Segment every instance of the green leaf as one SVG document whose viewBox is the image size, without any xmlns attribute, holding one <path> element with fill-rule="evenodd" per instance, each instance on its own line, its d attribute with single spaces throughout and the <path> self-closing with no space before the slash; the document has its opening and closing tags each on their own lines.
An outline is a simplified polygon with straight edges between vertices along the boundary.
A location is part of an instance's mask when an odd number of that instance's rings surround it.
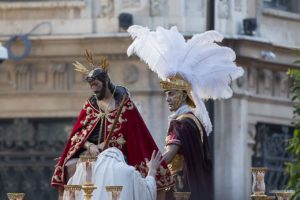
<svg viewBox="0 0 300 200">
<path fill-rule="evenodd" d="M 300 60 L 298 60 L 293 63 L 294 64 L 300 64 Z"/>
</svg>

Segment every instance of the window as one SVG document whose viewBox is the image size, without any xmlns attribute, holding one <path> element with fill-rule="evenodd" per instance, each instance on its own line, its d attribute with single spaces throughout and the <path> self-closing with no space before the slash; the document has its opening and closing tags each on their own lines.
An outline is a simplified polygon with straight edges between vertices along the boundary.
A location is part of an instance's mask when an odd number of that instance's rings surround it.
<svg viewBox="0 0 300 200">
<path fill-rule="evenodd" d="M 298 13 L 299 12 L 299 8 L 300 4 L 298 0 L 263 0 L 264 7 L 267 8 L 272 8 L 274 9 L 286 11 L 290 12 L 294 12 Z"/>
<path fill-rule="evenodd" d="M 273 124 L 263 123 L 257 123 L 256 128 L 257 133 L 255 139 L 256 143 L 254 147 L 254 154 L 252 158 L 252 166 L 257 167 L 267 167 L 268 169 L 265 180 L 266 186 L 266 192 L 268 193 L 273 190 L 279 190 L 284 189 L 287 184 L 288 178 L 284 171 L 285 162 L 291 162 L 293 159 L 292 155 L 286 150 L 288 145 L 287 140 L 293 136 L 293 127 L 288 126 L 284 125 Z"/>
<path fill-rule="evenodd" d="M 75 123 L 76 119 L 72 118 L 23 118 L 21 119 L 0 119 L 0 186 L 1 190 L 0 195 L 0 199 L 7 199 L 6 193 L 16 191 L 21 191 L 26 193 L 25 199 L 36 199 L 40 200 L 49 199 L 57 199 L 57 192 L 50 187 L 50 181 L 54 170 L 53 166 L 57 163 L 53 159 L 59 156 L 63 150 L 65 143 L 74 123 Z"/>
</svg>

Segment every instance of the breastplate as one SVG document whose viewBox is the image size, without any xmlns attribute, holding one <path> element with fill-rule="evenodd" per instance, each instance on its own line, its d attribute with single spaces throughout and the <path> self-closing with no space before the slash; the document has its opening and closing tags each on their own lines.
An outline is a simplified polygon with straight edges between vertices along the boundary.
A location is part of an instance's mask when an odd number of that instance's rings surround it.
<svg viewBox="0 0 300 200">
<path fill-rule="evenodd" d="M 178 172 L 181 171 L 183 171 L 184 159 L 183 155 L 179 154 L 176 154 L 170 164 L 168 164 L 168 167 L 171 173 L 171 175 L 173 175 Z"/>
</svg>

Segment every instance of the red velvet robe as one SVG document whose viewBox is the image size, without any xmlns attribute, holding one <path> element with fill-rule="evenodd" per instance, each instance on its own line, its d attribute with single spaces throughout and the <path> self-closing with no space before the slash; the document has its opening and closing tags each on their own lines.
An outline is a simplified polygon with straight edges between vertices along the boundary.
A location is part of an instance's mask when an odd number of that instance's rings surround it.
<svg viewBox="0 0 300 200">
<path fill-rule="evenodd" d="M 151 135 L 137 109 L 132 101 L 128 98 L 125 102 L 119 118 L 119 120 L 115 127 L 113 134 L 109 144 L 110 147 L 116 147 L 120 149 L 126 157 L 128 164 L 135 167 L 143 176 L 147 176 L 147 169 L 145 161 L 145 157 L 150 160 L 153 150 L 158 150 L 158 149 Z M 65 163 L 74 156 L 78 151 L 82 149 L 85 142 L 95 128 L 99 121 L 101 113 L 92 104 L 88 99 L 83 107 L 75 124 L 66 146 L 56 167 L 51 182 L 52 186 L 62 186 L 66 184 L 65 175 Z M 173 182 L 168 169 L 166 163 L 162 163 L 159 169 L 156 177 L 157 187 L 159 189 L 167 188 L 173 184 Z M 118 108 L 109 113 L 106 119 L 107 126 L 105 134 L 105 138 L 106 138 L 118 112 Z"/>
</svg>

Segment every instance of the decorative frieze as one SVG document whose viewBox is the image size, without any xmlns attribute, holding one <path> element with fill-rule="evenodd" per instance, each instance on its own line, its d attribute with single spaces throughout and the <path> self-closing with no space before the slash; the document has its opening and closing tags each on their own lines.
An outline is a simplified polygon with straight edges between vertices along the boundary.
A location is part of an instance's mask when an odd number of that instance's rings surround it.
<svg viewBox="0 0 300 200">
<path fill-rule="evenodd" d="M 51 66 L 52 70 L 53 82 L 53 88 L 56 90 L 63 90 L 68 89 L 68 77 L 67 64 L 63 64 L 59 63 L 60 64 L 52 64 Z"/>
<path fill-rule="evenodd" d="M 126 9 L 139 8 L 141 7 L 141 0 L 122 0 L 122 9 Z"/>
<path fill-rule="evenodd" d="M 100 17 L 105 18 L 110 18 L 114 16 L 114 9 L 115 5 L 114 4 L 114 0 L 101 0 L 100 2 L 100 6 L 101 12 Z"/>
<path fill-rule="evenodd" d="M 234 91 L 237 93 L 241 93 L 247 94 L 253 96 L 260 96 L 263 98 L 288 99 L 289 95 L 288 96 L 289 90 L 288 88 L 289 82 L 285 69 L 280 70 L 276 69 L 256 67 L 254 66 L 252 67 L 244 67 L 245 72 L 244 76 L 237 80 L 234 86 Z"/>
<path fill-rule="evenodd" d="M 190 17 L 202 18 L 206 18 L 207 1 L 205 0 L 194 0 L 190 1 L 186 1 L 184 2 L 185 10 L 185 16 Z M 201 30 L 197 30 L 197 32 L 199 31 Z"/>
<path fill-rule="evenodd" d="M 215 3 L 217 3 L 218 17 L 221 18 L 228 19 L 230 15 L 230 1 L 228 0 L 219 0 Z"/>
<path fill-rule="evenodd" d="M 129 65 L 129 66 L 124 67 L 122 71 L 123 77 L 123 82 L 129 84 L 133 84 L 137 82 L 139 78 L 139 71 L 137 67 L 138 66 L 133 65 Z"/>
<path fill-rule="evenodd" d="M 19 1 L 1 2 L 0 7 L 0 11 L 2 15 L 2 19 L 10 21 L 17 20 L 23 20 L 25 15 L 27 20 L 32 20 L 36 19 L 43 20 L 47 20 L 55 18 L 64 19 L 77 19 L 81 17 L 82 12 L 86 7 L 86 2 L 82 1 L 77 1 L 74 0 L 70 1 L 30 1 L 30 3 L 27 1 Z M 17 33 L 20 33 L 20 30 L 18 30 Z M 23 26 L 29 26 L 27 24 Z"/>
<path fill-rule="evenodd" d="M 161 12 L 160 8 L 160 4 L 164 2 L 163 1 L 157 0 L 151 0 L 150 3 L 151 8 L 150 11 L 150 16 L 160 16 Z"/>
<path fill-rule="evenodd" d="M 280 71 L 278 71 L 274 73 L 274 96 L 278 96 L 283 98 L 287 98 L 288 97 L 288 93 L 286 92 L 289 90 L 288 83 L 289 85 L 289 80 L 288 80 L 286 72 Z"/>
<path fill-rule="evenodd" d="M 258 94 L 270 96 L 272 96 L 273 82 L 273 72 L 269 69 L 261 69 L 257 72 L 259 73 L 258 82 L 259 83 L 258 88 Z"/>
<path fill-rule="evenodd" d="M 38 93 L 53 92 L 68 91 L 66 90 L 72 91 L 81 90 L 86 88 L 83 84 L 84 75 L 73 70 L 72 61 L 62 62 L 33 62 L 15 65 L 14 67 L 9 67 L 1 68 L 0 75 L 0 93 L 9 93 L 18 91 L 19 92 Z M 140 76 L 138 67 L 134 65 L 130 64 L 131 65 L 126 64 L 123 68 L 119 78 L 125 83 L 129 84 L 133 84 L 138 81 Z M 116 54 L 112 55 L 108 55 L 108 58 L 111 62 L 116 61 L 116 62 L 129 60 L 125 55 Z M 86 60 L 80 60 L 83 64 L 87 65 Z M 99 57 L 101 55 L 95 55 L 95 57 Z M 137 58 L 132 58 L 130 60 L 134 60 Z"/>
<path fill-rule="evenodd" d="M 248 77 L 248 89 L 250 93 L 252 93 L 256 94 L 257 92 L 258 83 L 257 79 L 258 81 L 257 76 L 258 76 L 257 69 L 255 68 L 248 68 L 248 75 L 247 73 Z"/>
<path fill-rule="evenodd" d="M 40 64 L 32 64 L 31 67 L 32 80 L 31 85 L 31 90 L 43 90 L 43 91 L 47 90 L 52 87 L 49 85 L 50 71 L 47 67 L 43 67 L 48 65 L 46 64 L 42 64 L 38 63 Z"/>
<path fill-rule="evenodd" d="M 248 82 L 247 84 L 248 78 L 247 76 L 248 72 L 248 68 L 244 68 L 244 76 L 240 77 L 234 82 L 236 84 L 232 87 L 236 88 L 235 87 L 239 89 L 240 90 L 245 90 L 247 87 Z"/>
<path fill-rule="evenodd" d="M 17 90 L 30 90 L 31 83 L 30 79 L 31 79 L 30 67 L 31 66 L 23 64 L 25 65 L 18 65 L 15 67 L 16 87 Z"/>
<path fill-rule="evenodd" d="M 12 82 L 12 80 L 10 72 L 2 70 L 0 73 L 0 86 L 3 87 L 10 85 Z"/>
<path fill-rule="evenodd" d="M 242 1 L 240 0 L 234 0 L 234 9 L 237 11 L 242 11 Z"/>
</svg>

